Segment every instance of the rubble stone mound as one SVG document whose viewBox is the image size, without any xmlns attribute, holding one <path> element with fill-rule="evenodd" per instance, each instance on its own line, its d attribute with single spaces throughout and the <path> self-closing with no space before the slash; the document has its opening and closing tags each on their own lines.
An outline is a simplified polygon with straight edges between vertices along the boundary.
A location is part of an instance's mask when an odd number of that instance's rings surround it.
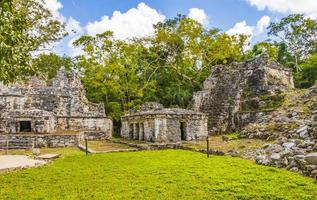
<svg viewBox="0 0 317 200">
<path fill-rule="evenodd" d="M 266 103 L 270 100 L 278 102 L 282 92 L 294 87 L 293 79 L 291 70 L 285 68 L 278 63 L 268 58 L 266 54 L 263 54 L 251 60 L 239 63 L 234 63 L 227 65 L 223 65 L 213 66 L 209 77 L 205 80 L 202 91 L 194 93 L 192 107 L 196 111 L 200 111 L 208 114 L 208 129 L 210 133 L 219 133 L 228 131 L 232 131 L 253 121 L 257 118 L 258 113 L 272 109 L 272 103 Z"/>
</svg>

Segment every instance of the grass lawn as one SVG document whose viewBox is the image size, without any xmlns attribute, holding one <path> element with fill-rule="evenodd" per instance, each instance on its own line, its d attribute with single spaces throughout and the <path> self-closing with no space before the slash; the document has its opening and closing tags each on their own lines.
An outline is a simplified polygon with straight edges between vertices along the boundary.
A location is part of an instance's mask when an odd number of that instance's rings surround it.
<svg viewBox="0 0 317 200">
<path fill-rule="evenodd" d="M 65 148 L 41 148 L 40 150 L 41 154 L 47 154 L 51 153 L 58 154 L 62 154 L 62 156 L 68 156 L 72 155 L 72 156 L 77 154 L 81 155 L 81 153 L 78 149 L 77 147 L 67 147 Z M 25 155 L 32 156 L 33 154 L 31 149 L 27 149 L 25 150 L 8 150 L 7 155 Z M 0 150 L 0 155 L 6 155 L 6 151 L 4 150 Z"/>
<path fill-rule="evenodd" d="M 205 154 L 179 150 L 165 150 L 163 151 L 152 151 L 121 153 L 97 154 L 86 156 L 82 153 L 76 153 L 58 159 L 53 163 L 46 166 L 0 175 L 0 199 L 293 199 L 317 199 L 317 183 L 313 180 L 285 170 L 257 165 L 249 161 L 238 158 L 213 156 L 207 159 Z"/>
<path fill-rule="evenodd" d="M 209 138 L 210 144 L 210 149 L 222 151 L 226 153 L 230 150 L 238 151 L 241 155 L 246 152 L 251 151 L 253 151 L 260 148 L 264 145 L 273 142 L 264 140 L 256 139 L 237 139 L 226 142 L 223 141 L 221 136 L 213 136 Z M 196 141 L 191 141 L 189 142 L 185 142 L 184 141 L 183 146 L 191 147 L 197 149 L 205 149 L 207 148 L 206 141 L 200 141 L 194 142 Z"/>
<path fill-rule="evenodd" d="M 107 140 L 102 140 L 98 141 L 88 141 L 88 148 L 89 148 L 95 151 L 110 151 L 121 150 L 125 150 L 136 149 L 124 144 L 115 143 Z M 85 145 L 84 141 L 82 141 L 81 144 L 84 145 Z"/>
</svg>

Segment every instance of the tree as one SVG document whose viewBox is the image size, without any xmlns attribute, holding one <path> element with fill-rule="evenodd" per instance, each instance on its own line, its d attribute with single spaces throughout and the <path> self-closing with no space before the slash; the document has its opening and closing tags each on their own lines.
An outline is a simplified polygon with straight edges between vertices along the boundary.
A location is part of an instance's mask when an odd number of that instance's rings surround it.
<svg viewBox="0 0 317 200">
<path fill-rule="evenodd" d="M 17 79 L 33 73 L 34 70 L 31 64 L 32 54 L 34 51 L 38 51 L 42 49 L 51 42 L 61 39 L 65 34 L 63 25 L 59 21 L 54 19 L 50 11 L 43 7 L 43 2 L 36 0 L 2 0 L 0 3 L 0 81 L 7 83 L 13 82 Z"/>
<path fill-rule="evenodd" d="M 212 29 L 206 30 L 197 22 L 183 16 L 178 16 L 177 18 L 160 23 L 155 26 L 155 35 L 150 40 L 149 56 L 151 54 L 149 69 L 153 72 L 157 72 L 151 77 L 156 81 L 157 89 L 155 95 L 147 98 L 153 101 L 157 99 L 166 106 L 176 106 L 187 107 L 191 100 L 193 92 L 201 89 L 202 83 L 210 73 L 210 68 L 214 65 L 228 63 L 234 61 L 238 61 L 242 59 L 243 52 L 242 48 L 246 38 L 243 36 L 230 36 L 224 33 L 220 33 L 220 29 Z"/>
<path fill-rule="evenodd" d="M 58 70 L 62 67 L 63 67 L 67 70 L 73 70 L 76 68 L 75 64 L 72 60 L 72 58 L 66 56 L 62 57 L 59 56 L 53 53 L 49 53 L 51 54 L 42 54 L 35 58 L 32 62 L 33 68 L 36 69 L 34 73 L 39 76 L 46 80 L 48 80 L 56 76 Z"/>
<path fill-rule="evenodd" d="M 252 58 L 253 57 L 259 55 L 263 53 L 265 53 L 271 58 L 277 60 L 278 58 L 279 47 L 278 43 L 272 43 L 268 41 L 264 41 L 262 42 L 256 43 L 252 48 L 250 52 L 249 53 L 248 57 Z"/>
<path fill-rule="evenodd" d="M 96 35 L 95 37 L 87 36 L 82 37 L 75 42 L 76 47 L 81 45 L 86 55 L 78 57 L 78 64 L 83 70 L 83 82 L 88 91 L 87 94 L 89 99 L 95 102 L 104 102 L 106 110 L 115 120 L 119 120 L 123 112 L 131 109 L 141 104 L 145 92 L 150 92 L 153 85 L 149 79 L 145 84 L 144 74 L 143 74 L 147 66 L 144 62 L 143 55 L 145 48 L 140 43 L 134 42 L 127 42 L 114 39 L 112 32 L 104 32 L 106 33 Z"/>
<path fill-rule="evenodd" d="M 299 64 L 312 53 L 316 52 L 317 42 L 316 40 L 317 36 L 317 21 L 309 18 L 305 18 L 303 15 L 297 14 L 293 14 L 281 19 L 280 21 L 275 23 L 271 23 L 269 27 L 268 26 L 269 31 L 269 35 L 275 36 L 279 38 L 282 42 L 282 43 L 286 45 L 287 49 L 292 55 L 294 59 L 294 65 L 297 71 L 301 70 Z"/>
<path fill-rule="evenodd" d="M 317 54 L 313 54 L 305 61 L 301 64 L 301 67 L 302 71 L 295 74 L 294 79 L 295 77 L 295 83 L 297 87 L 310 87 L 314 85 L 316 83 L 317 79 Z"/>
<path fill-rule="evenodd" d="M 243 56 L 242 49 L 246 37 L 234 36 L 230 36 L 216 29 L 204 30 L 202 25 L 191 19 L 181 16 L 176 18 L 162 23 L 158 23 L 155 27 L 155 35 L 143 38 L 135 38 L 128 41 L 116 40 L 110 31 L 94 36 L 83 36 L 75 42 L 75 45 L 82 47 L 84 54 L 77 59 L 83 75 L 83 82 L 88 92 L 87 93 L 89 99 L 96 102 L 104 101 L 107 112 L 116 120 L 119 120 L 123 113 L 136 108 L 146 101 L 157 101 L 167 106 L 174 106 L 187 107 L 191 101 L 193 92 L 200 89 L 204 80 L 210 74 L 210 69 L 213 65 L 226 63 L 241 60 Z"/>
</svg>

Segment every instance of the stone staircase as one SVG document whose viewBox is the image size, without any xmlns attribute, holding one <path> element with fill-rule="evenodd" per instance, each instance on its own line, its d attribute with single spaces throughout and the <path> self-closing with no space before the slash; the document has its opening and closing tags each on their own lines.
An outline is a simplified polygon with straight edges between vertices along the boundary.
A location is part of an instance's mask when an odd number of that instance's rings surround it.
<svg viewBox="0 0 317 200">
<path fill-rule="evenodd" d="M 5 135 L 0 135 L 0 149 L 4 150 L 7 149 L 11 150 L 12 149 L 31 149 L 33 146 L 33 140 L 31 138 L 19 137 L 10 137 L 10 138 Z"/>
</svg>

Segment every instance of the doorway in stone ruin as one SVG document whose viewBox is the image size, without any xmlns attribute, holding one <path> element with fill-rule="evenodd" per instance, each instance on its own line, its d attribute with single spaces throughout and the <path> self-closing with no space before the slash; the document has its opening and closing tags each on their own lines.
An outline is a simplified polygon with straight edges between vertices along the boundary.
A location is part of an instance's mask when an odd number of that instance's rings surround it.
<svg viewBox="0 0 317 200">
<path fill-rule="evenodd" d="M 129 127 L 129 139 L 133 139 L 134 135 L 134 131 L 133 124 L 130 124 Z"/>
<path fill-rule="evenodd" d="M 140 131 L 140 127 L 138 123 L 136 125 L 135 138 L 135 139 L 139 140 Z"/>
<path fill-rule="evenodd" d="M 186 125 L 186 123 L 185 122 L 181 122 L 180 125 L 181 136 L 181 140 L 185 140 L 183 141 L 187 140 Z"/>
<path fill-rule="evenodd" d="M 20 121 L 20 132 L 31 132 L 32 128 L 31 130 L 31 121 Z"/>
<path fill-rule="evenodd" d="M 144 125 L 142 122 L 140 125 L 140 129 L 141 139 L 143 142 L 145 139 Z"/>
</svg>

